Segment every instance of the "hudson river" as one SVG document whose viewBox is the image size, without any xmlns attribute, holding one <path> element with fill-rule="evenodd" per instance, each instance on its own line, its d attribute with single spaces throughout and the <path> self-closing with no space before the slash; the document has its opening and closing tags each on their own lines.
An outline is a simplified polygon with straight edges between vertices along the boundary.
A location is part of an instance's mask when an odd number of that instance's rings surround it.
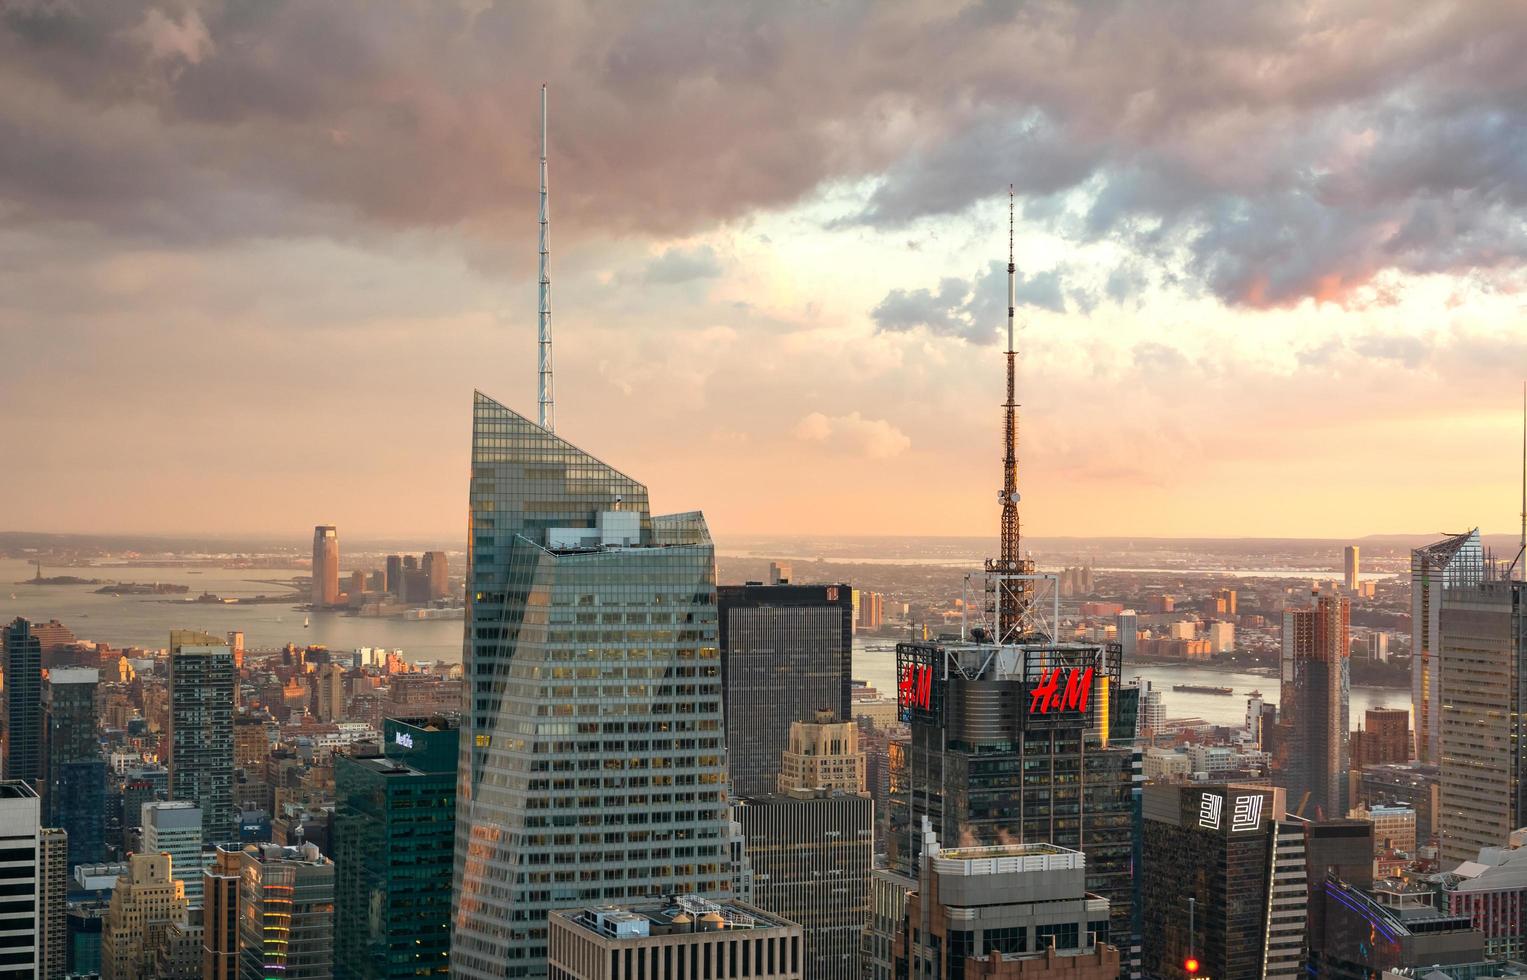
<svg viewBox="0 0 1527 980">
<path fill-rule="evenodd" d="M 292 603 L 244 604 L 199 603 L 193 600 L 202 592 L 241 597 L 284 592 L 272 582 L 307 573 L 297 569 L 202 569 L 134 567 L 44 568 L 44 575 L 70 575 L 141 583 L 159 581 L 188 585 L 190 592 L 182 596 L 118 596 L 95 594 L 96 586 L 48 586 L 18 583 L 34 575 L 33 567 L 19 560 L 0 560 L 0 622 L 21 616 L 36 620 L 58 619 L 81 637 L 114 645 L 165 648 L 171 628 L 194 628 L 221 635 L 233 630 L 244 630 L 248 649 L 277 649 L 289 642 L 324 645 L 336 651 L 368 646 L 402 650 L 409 661 L 460 660 L 464 624 L 459 620 L 412 621 L 353 617 L 332 613 L 313 613 L 304 629 L 304 613 Z M 1168 718 L 1199 717 L 1216 724 L 1237 725 L 1243 722 L 1247 693 L 1259 689 L 1270 702 L 1278 699 L 1278 681 L 1272 676 L 1172 666 L 1126 667 L 1125 678 L 1147 678 L 1164 696 Z M 853 673 L 890 698 L 895 694 L 895 659 L 892 639 L 870 638 L 855 641 Z M 1354 687 L 1351 696 L 1351 724 L 1356 727 L 1368 706 L 1409 707 L 1409 690 Z M 1226 696 L 1172 691 L 1173 684 L 1231 687 L 1235 694 Z"/>
</svg>

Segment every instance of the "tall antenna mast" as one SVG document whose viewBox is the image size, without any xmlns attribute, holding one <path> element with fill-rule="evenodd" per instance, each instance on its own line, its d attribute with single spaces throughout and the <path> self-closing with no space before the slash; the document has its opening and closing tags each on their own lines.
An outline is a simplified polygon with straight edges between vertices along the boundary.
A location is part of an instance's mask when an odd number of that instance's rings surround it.
<svg viewBox="0 0 1527 980">
<path fill-rule="evenodd" d="M 555 421 L 551 327 L 551 299 L 549 257 L 549 200 L 547 142 L 547 86 L 543 83 L 541 90 L 541 138 L 539 216 L 539 292 L 538 347 L 539 372 L 538 383 L 539 425 L 549 431 L 555 431 Z"/>
<path fill-rule="evenodd" d="M 1021 551 L 1021 532 L 1018 512 L 1019 494 L 1017 487 L 1017 405 L 1015 395 L 1016 358 L 1015 339 L 1016 269 L 1014 258 L 1014 190 L 1009 186 L 1009 241 L 1006 376 L 1003 476 L 1003 486 L 999 495 L 1001 509 L 1000 559 L 987 562 L 987 572 L 997 593 L 996 612 L 997 642 L 1009 643 L 1024 632 L 1033 579 L 1020 577 L 1033 575 L 1032 563 L 1024 560 Z"/>
</svg>

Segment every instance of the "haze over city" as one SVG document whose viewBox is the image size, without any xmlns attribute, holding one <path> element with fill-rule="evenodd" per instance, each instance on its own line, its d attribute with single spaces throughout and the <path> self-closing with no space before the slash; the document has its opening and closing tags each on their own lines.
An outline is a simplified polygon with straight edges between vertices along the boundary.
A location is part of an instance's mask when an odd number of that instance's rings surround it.
<svg viewBox="0 0 1527 980">
<path fill-rule="evenodd" d="M 549 84 L 558 430 L 616 467 L 642 474 L 663 511 L 703 506 L 718 537 L 767 533 L 988 535 L 995 531 L 1007 184 L 1018 192 L 1020 475 L 1026 529 L 1044 535 L 1348 537 L 1516 526 L 1522 329 L 1526 17 L 1513 5 L 1374 2 L 1351 4 L 995 5 L 258 5 L 10 3 L 0 14 L 0 335 L 7 442 L 27 464 L 8 468 L 4 526 L 22 530 L 299 535 L 320 518 L 367 537 L 462 537 L 472 388 L 534 414 L 538 84 Z"/>
</svg>

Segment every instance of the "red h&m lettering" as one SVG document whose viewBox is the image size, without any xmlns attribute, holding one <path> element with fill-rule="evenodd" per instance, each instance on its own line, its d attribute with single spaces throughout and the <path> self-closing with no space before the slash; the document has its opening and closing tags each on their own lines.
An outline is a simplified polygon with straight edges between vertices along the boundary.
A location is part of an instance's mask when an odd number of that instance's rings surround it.
<svg viewBox="0 0 1527 980">
<path fill-rule="evenodd" d="M 1071 668 L 1063 691 L 1059 685 L 1064 668 L 1042 670 L 1039 681 L 1030 691 L 1030 714 L 1047 714 L 1053 709 L 1085 712 L 1088 704 L 1094 671 L 1094 667 Z"/>
<path fill-rule="evenodd" d="M 914 664 L 906 666 L 898 686 L 899 699 L 902 706 L 928 710 L 931 705 L 931 693 L 932 671 L 929 667 Z"/>
</svg>

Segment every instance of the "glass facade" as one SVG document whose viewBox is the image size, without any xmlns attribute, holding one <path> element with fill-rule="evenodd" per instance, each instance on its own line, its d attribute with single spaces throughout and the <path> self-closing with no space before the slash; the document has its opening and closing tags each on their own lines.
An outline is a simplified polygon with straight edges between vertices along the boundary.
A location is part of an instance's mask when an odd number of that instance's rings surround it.
<svg viewBox="0 0 1527 980">
<path fill-rule="evenodd" d="M 330 980 L 333 976 L 335 866 L 310 843 L 298 848 L 251 844 L 242 851 L 239 908 L 239 980 Z"/>
<path fill-rule="evenodd" d="M 233 801 L 233 729 L 235 669 L 233 652 L 220 637 L 193 631 L 172 631 L 169 664 L 170 726 L 169 739 L 169 795 L 172 800 L 193 802 L 201 808 L 204 843 L 217 843 L 237 839 L 238 814 Z"/>
<path fill-rule="evenodd" d="M 4 657 L 4 724 L 0 731 L 0 761 L 4 779 L 24 780 L 37 789 L 43 779 L 41 743 L 42 724 L 41 705 L 41 641 L 32 632 L 28 621 L 19 617 L 0 631 L 0 650 Z"/>
<path fill-rule="evenodd" d="M 453 868 L 456 773 L 459 730 L 443 721 L 384 719 L 383 756 L 335 758 L 336 808 L 333 834 L 336 864 L 336 934 L 335 977 L 339 980 L 449 975 L 450 891 L 440 886 Z"/>
<path fill-rule="evenodd" d="M 1350 603 L 1345 597 L 1320 596 L 1311 608 L 1284 610 L 1282 637 L 1282 667 L 1279 746 L 1283 785 L 1288 789 L 1291 809 L 1317 819 L 1336 819 L 1348 811 L 1350 753 L 1349 746 L 1350 654 L 1349 629 Z"/>
<path fill-rule="evenodd" d="M 725 898 L 731 886 L 713 545 L 700 513 L 652 518 L 645 487 L 478 392 L 474 401 L 467 610 L 463 660 L 467 682 L 458 776 L 452 973 L 469 978 L 546 976 L 547 916 L 552 909 L 694 891 Z"/>
<path fill-rule="evenodd" d="M 1273 876 L 1273 843 L 1281 813 L 1281 798 L 1276 791 L 1232 784 L 1189 786 L 1155 784 L 1144 788 L 1144 966 L 1147 977 L 1186 978 L 1182 965 L 1191 948 L 1201 964 L 1201 975 L 1220 980 L 1259 980 L 1263 977 Z M 1194 933 L 1190 946 L 1188 898 L 1196 898 Z"/>
<path fill-rule="evenodd" d="M 923 708 L 908 708 L 908 688 L 901 692 L 904 714 L 910 725 L 911 740 L 902 773 L 893 779 L 888 850 L 891 866 L 904 875 L 917 875 L 921 820 L 926 815 L 940 838 L 965 846 L 1044 842 L 1086 853 L 1086 889 L 1110 901 L 1108 935 L 1128 965 L 1136 956 L 1138 882 L 1135 876 L 1136 779 L 1140 762 L 1135 742 L 1139 690 L 1120 686 L 1120 647 L 1083 644 L 990 647 L 981 645 L 904 643 L 897 646 L 904 685 L 923 666 L 936 672 Z M 1035 693 L 1047 670 L 1069 670 L 1072 663 L 1094 667 L 1085 710 L 1035 712 Z"/>
<path fill-rule="evenodd" d="M 1412 723 L 1416 738 L 1415 757 L 1419 763 L 1434 765 L 1440 761 L 1441 717 L 1441 673 L 1440 617 L 1443 590 L 1475 585 L 1483 579 L 1484 557 L 1478 528 L 1412 551 L 1411 572 L 1412 637 Z"/>
<path fill-rule="evenodd" d="M 104 860 L 107 767 L 97 738 L 94 702 L 99 673 L 94 669 L 54 668 L 43 688 L 43 704 L 46 775 L 44 786 L 44 806 L 50 825 L 67 831 L 70 865 L 98 862 Z"/>
<path fill-rule="evenodd" d="M 728 768 L 733 794 L 742 798 L 776 793 L 781 761 L 792 721 L 812 721 L 818 709 L 831 709 L 838 719 L 851 720 L 852 592 L 849 586 L 744 585 L 719 587 L 719 631 L 724 685 Z"/>
</svg>

